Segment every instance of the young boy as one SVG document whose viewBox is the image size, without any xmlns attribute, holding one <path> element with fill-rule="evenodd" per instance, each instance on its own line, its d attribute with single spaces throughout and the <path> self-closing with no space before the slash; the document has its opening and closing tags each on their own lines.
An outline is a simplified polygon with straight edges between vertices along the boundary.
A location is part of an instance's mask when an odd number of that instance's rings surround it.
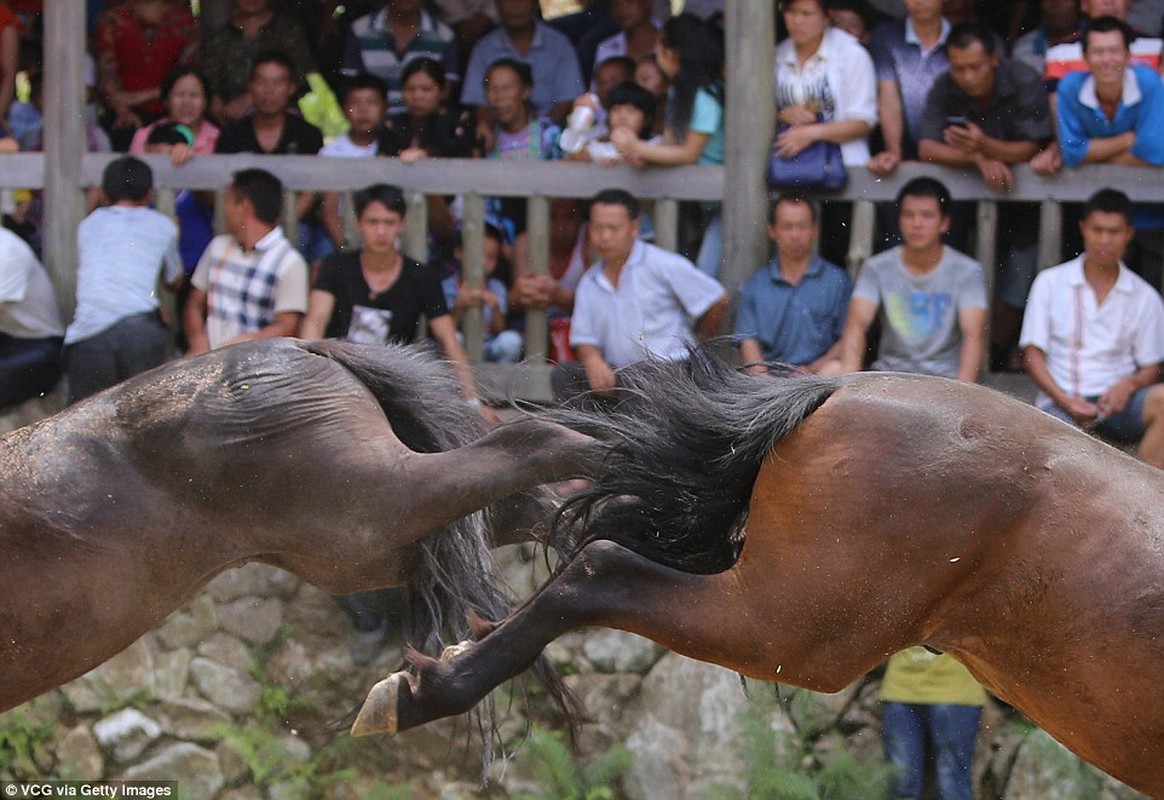
<svg viewBox="0 0 1164 800">
<path fill-rule="evenodd" d="M 503 242 L 503 236 L 499 228 L 491 224 L 485 224 L 485 257 L 484 261 L 485 289 L 473 289 L 464 284 L 463 275 L 459 267 L 463 260 L 463 248 L 459 243 L 454 250 L 454 257 L 458 266 L 458 272 L 442 281 L 442 288 L 454 322 L 459 328 L 463 314 L 468 308 L 481 307 L 485 331 L 484 358 L 487 363 L 516 363 L 520 360 L 523 346 L 522 336 L 516 331 L 507 329 L 507 290 L 503 282 L 494 275 L 500 259 Z"/>
<path fill-rule="evenodd" d="M 75 318 L 66 331 L 65 340 L 70 404 L 164 362 L 170 349 L 170 332 L 160 313 L 156 292 L 159 274 L 171 292 L 181 284 L 183 270 L 178 248 L 178 230 L 173 220 L 147 207 L 152 190 L 152 172 L 145 162 L 131 156 L 112 161 L 103 172 L 102 189 L 108 206 L 96 208 L 78 227 L 78 263 Z"/>
<path fill-rule="evenodd" d="M 950 194 L 944 185 L 933 178 L 921 177 L 909 181 L 898 194 L 897 203 L 903 244 L 868 259 L 860 272 L 850 301 L 841 346 L 841 369 L 847 373 L 861 369 L 865 353 L 868 330 L 880 311 L 882 336 L 873 369 L 939 375 L 971 382 L 976 381 L 984 354 L 987 308 L 985 284 L 980 264 L 941 242 L 950 225 Z"/>
<path fill-rule="evenodd" d="M 349 125 L 349 130 L 324 145 L 319 152 L 320 156 L 346 158 L 370 158 L 378 155 L 383 124 L 388 107 L 386 97 L 388 86 L 383 79 L 368 73 L 361 73 L 346 79 L 342 100 L 344 113 Z M 337 192 L 326 192 L 323 196 L 321 209 L 324 227 L 333 243 L 342 249 L 346 241 L 344 213 L 341 203 L 341 194 Z"/>
</svg>

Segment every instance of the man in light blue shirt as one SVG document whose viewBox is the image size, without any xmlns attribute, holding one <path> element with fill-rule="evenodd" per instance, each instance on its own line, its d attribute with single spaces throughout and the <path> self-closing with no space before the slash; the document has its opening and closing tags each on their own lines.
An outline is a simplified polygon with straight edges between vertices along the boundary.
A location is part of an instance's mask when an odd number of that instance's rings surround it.
<svg viewBox="0 0 1164 800">
<path fill-rule="evenodd" d="M 559 125 L 563 124 L 573 101 L 586 90 L 575 52 L 568 38 L 537 18 L 537 0 L 497 0 L 497 9 L 502 25 L 480 39 L 472 51 L 466 71 L 461 101 L 465 105 L 477 106 L 479 110 L 485 109 L 484 76 L 489 66 L 500 58 L 513 58 L 531 65 L 534 81 L 531 101 L 538 116 L 549 116 Z M 487 121 L 479 118 L 479 129 Z"/>
<path fill-rule="evenodd" d="M 816 254 L 813 248 L 819 228 L 816 209 L 805 197 L 783 194 L 770 208 L 768 232 L 776 251 L 771 261 L 759 269 L 740 289 L 736 327 L 742 361 L 749 370 L 758 374 L 767 373 L 769 363 L 802 367 L 811 372 L 820 372 L 826 364 L 835 363 L 839 356 L 839 345 L 853 283 L 842 269 Z"/>
</svg>

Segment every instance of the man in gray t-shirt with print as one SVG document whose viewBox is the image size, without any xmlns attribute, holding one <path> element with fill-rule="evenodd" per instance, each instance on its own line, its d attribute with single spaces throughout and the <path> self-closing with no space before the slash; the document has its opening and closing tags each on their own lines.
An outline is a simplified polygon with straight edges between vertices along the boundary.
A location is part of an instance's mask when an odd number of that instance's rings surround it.
<svg viewBox="0 0 1164 800">
<path fill-rule="evenodd" d="M 941 238 L 949 227 L 950 194 L 944 185 L 934 179 L 922 176 L 907 183 L 896 198 L 904 244 L 870 258 L 859 274 L 849 307 L 841 348 L 841 370 L 851 372 L 862 368 L 869 328 L 880 313 L 881 337 L 873 369 L 945 376 L 972 382 L 977 379 L 983 358 L 987 313 L 986 290 L 981 266 L 967 256 L 943 244 Z"/>
</svg>

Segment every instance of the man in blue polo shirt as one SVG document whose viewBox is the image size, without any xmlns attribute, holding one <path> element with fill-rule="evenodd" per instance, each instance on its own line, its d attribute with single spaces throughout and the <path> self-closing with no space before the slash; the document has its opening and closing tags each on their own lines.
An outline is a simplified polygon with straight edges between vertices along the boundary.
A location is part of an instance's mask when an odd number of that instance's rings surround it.
<svg viewBox="0 0 1164 800">
<path fill-rule="evenodd" d="M 777 363 L 797 366 L 818 373 L 825 364 L 836 364 L 839 357 L 839 344 L 853 283 L 843 270 L 814 253 L 813 247 L 818 231 L 816 209 L 807 199 L 794 195 L 782 195 L 769 209 L 768 233 L 777 250 L 772 260 L 758 270 L 740 289 L 736 327 L 742 361 L 750 371 L 760 374 L 767 372 L 766 364 Z"/>
<path fill-rule="evenodd" d="M 569 39 L 539 19 L 537 0 L 497 0 L 496 5 L 501 24 L 498 28 L 481 38 L 473 49 L 466 71 L 461 100 L 463 104 L 483 110 L 485 106 L 483 78 L 490 65 L 502 58 L 513 58 L 530 65 L 534 80 L 531 101 L 538 116 L 548 116 L 563 125 L 574 100 L 585 91 L 578 60 Z M 488 129 L 485 120 L 480 120 L 479 128 Z M 482 130 L 485 136 L 492 135 L 488 130 Z"/>
</svg>

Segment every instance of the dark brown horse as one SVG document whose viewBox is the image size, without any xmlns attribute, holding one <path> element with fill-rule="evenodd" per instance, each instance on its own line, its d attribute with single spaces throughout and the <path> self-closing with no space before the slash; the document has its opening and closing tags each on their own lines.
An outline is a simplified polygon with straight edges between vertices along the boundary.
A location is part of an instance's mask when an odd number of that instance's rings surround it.
<svg viewBox="0 0 1164 800">
<path fill-rule="evenodd" d="M 437 653 L 442 639 L 462 639 L 469 610 L 501 616 L 509 611 L 503 595 L 492 583 L 489 547 L 496 538 L 481 510 L 491 506 L 510 527 L 530 518 L 548 519 L 553 508 L 540 495 L 513 493 L 587 470 L 597 451 L 589 438 L 533 417 L 486 434 L 480 418 L 457 398 L 449 370 L 419 350 L 280 340 L 238 346 L 163 366 L 0 440 L 0 710 L 14 706 L 83 673 L 123 649 L 177 608 L 222 569 L 254 560 L 279 566 L 334 594 L 410 583 L 420 615 L 407 638 Z"/>
<path fill-rule="evenodd" d="M 639 633 L 685 655 L 728 667 L 748 677 L 837 692 L 900 649 L 923 643 L 958 657 L 989 690 L 1017 708 L 1086 760 L 1144 792 L 1164 797 L 1164 506 L 1164 474 L 1010 398 L 983 388 L 938 378 L 869 373 L 838 381 L 808 377 L 781 381 L 742 376 L 711 360 L 697 359 L 690 369 L 658 365 L 627 379 L 637 397 L 604 414 L 556 413 L 557 421 L 609 443 L 609 461 L 592 491 L 568 500 L 562 514 L 587 524 L 585 540 L 564 546 L 566 563 L 526 604 L 499 624 L 479 623 L 477 641 L 442 662 L 414 655 L 412 671 L 392 675 L 372 690 L 353 732 L 406 729 L 471 707 L 497 684 L 525 669 L 554 637 L 580 626 L 606 626 Z"/>
</svg>

